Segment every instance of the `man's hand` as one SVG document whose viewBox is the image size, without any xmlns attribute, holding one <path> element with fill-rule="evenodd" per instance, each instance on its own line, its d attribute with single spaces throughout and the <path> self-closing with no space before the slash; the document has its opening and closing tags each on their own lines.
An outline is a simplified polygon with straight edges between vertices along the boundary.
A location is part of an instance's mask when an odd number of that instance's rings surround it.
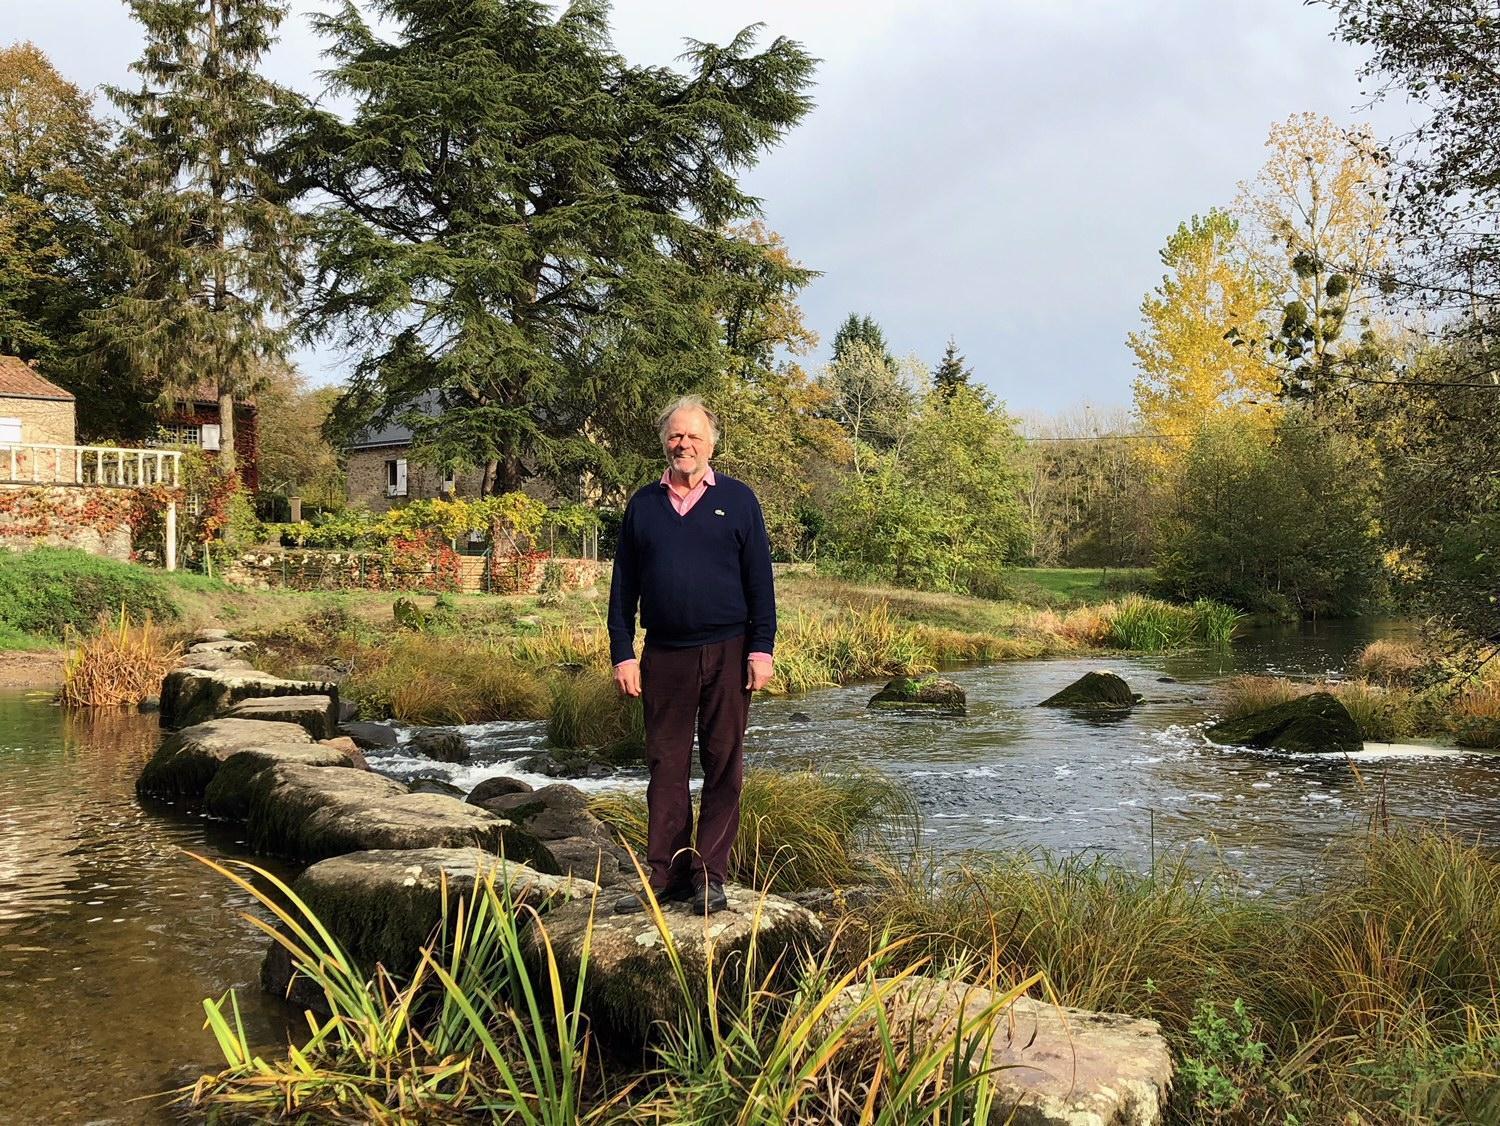
<svg viewBox="0 0 1500 1126">
<path fill-rule="evenodd" d="M 641 681 L 640 666 L 638 660 L 627 660 L 614 667 L 614 679 L 618 690 L 622 696 L 637 697 L 641 695 Z"/>
<path fill-rule="evenodd" d="M 748 671 L 746 689 L 753 692 L 764 689 L 773 677 L 774 668 L 771 661 L 760 659 L 748 659 Z"/>
</svg>

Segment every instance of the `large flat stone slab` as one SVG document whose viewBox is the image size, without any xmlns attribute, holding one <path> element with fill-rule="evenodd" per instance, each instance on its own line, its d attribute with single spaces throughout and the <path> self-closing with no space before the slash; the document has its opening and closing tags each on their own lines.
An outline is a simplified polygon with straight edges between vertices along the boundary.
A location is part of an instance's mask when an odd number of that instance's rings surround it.
<svg viewBox="0 0 1500 1126">
<path fill-rule="evenodd" d="M 493 878 L 498 892 L 507 891 L 511 904 L 545 910 L 556 904 L 593 897 L 599 889 L 588 881 L 547 874 L 476 848 L 362 851 L 332 858 L 310 865 L 292 885 L 294 892 L 323 923 L 364 973 L 371 973 L 377 963 L 401 977 L 415 969 L 421 948 L 433 938 L 443 920 L 443 890 L 446 883 L 451 921 L 457 901 L 472 900 L 477 881 Z M 273 941 L 262 966 L 262 985 L 268 992 L 287 997 L 292 975 L 291 958 L 283 946 Z M 316 1004 L 320 998 L 303 996 L 299 999 Z"/>
<path fill-rule="evenodd" d="M 191 652 L 183 655 L 177 662 L 178 668 L 191 668 L 209 671 L 228 671 L 255 672 L 254 666 L 247 660 L 233 653 L 209 651 L 205 652 Z"/>
<path fill-rule="evenodd" d="M 285 696 L 248 697 L 235 704 L 225 712 L 225 717 L 266 721 L 295 723 L 304 728 L 315 740 L 334 737 L 337 726 L 338 705 L 332 697 L 324 695 L 293 695 Z"/>
<path fill-rule="evenodd" d="M 308 695 L 326 695 L 332 697 L 337 708 L 338 687 L 330 683 L 288 680 L 253 671 L 177 668 L 164 677 L 161 693 L 161 725 L 171 728 L 184 727 L 222 716 L 239 701 L 253 697 Z"/>
<path fill-rule="evenodd" d="M 542 922 L 561 971 L 564 992 L 571 997 L 587 942 L 589 949 L 582 1005 L 595 1038 L 610 1051 L 623 1055 L 638 1054 L 646 1040 L 683 1021 L 703 1019 L 707 1000 L 705 989 L 707 961 L 712 958 L 722 997 L 736 997 L 754 945 L 753 972 L 759 982 L 777 963 L 790 981 L 804 953 L 820 951 L 828 944 L 827 932 L 813 913 L 784 899 L 730 884 L 726 889 L 730 909 L 705 917 L 677 905 L 664 906 L 665 932 L 649 913 L 613 914 L 609 903 L 573 902 L 550 911 Z M 540 971 L 544 952 L 536 925 L 527 931 L 529 957 Z M 676 948 L 691 997 L 685 997 L 668 952 L 668 940 Z"/>
<path fill-rule="evenodd" d="M 960 1035 L 988 1037 L 977 1067 L 995 1067 L 991 1080 L 999 1096 L 988 1121 L 1023 1126 L 1147 1126 L 1161 1122 L 1173 1074 L 1171 1051 L 1156 1022 L 1128 1016 L 1060 1007 L 1022 996 L 1006 1007 L 1003 998 L 979 986 L 918 976 L 894 984 L 888 978 L 875 986 L 884 993 L 882 1006 L 898 1043 L 910 1037 L 927 1043 Z M 876 1027 L 877 1002 L 859 1008 L 869 996 L 868 986 L 855 985 L 835 1005 L 826 1020 L 853 1020 L 853 1028 Z"/>
<path fill-rule="evenodd" d="M 243 751 L 271 746 L 310 744 L 314 741 L 301 726 L 287 723 L 270 723 L 239 719 L 219 719 L 184 728 L 167 736 L 155 754 L 146 764 L 137 780 L 137 792 L 144 796 L 175 800 L 199 801 L 226 760 Z"/>
<path fill-rule="evenodd" d="M 277 765 L 296 765 L 321 768 L 341 768 L 354 769 L 357 765 L 350 754 L 342 749 L 316 743 L 307 745 L 273 745 L 240 751 L 226 759 L 204 792 L 203 801 L 204 812 L 213 817 L 237 822 L 246 820 L 250 814 L 250 798 L 255 779 L 263 771 Z"/>
<path fill-rule="evenodd" d="M 247 838 L 253 849 L 311 861 L 352 852 L 382 849 L 479 847 L 551 872 L 556 868 L 545 848 L 509 821 L 450 796 L 410 793 L 403 784 L 377 774 L 355 770 L 335 770 L 300 764 L 277 764 L 254 775 L 245 789 Z"/>
</svg>

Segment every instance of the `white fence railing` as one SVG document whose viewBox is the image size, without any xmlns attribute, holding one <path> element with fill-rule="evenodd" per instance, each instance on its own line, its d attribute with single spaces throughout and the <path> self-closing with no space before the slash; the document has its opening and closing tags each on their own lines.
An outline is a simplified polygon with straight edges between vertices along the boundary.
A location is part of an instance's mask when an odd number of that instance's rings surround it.
<svg viewBox="0 0 1500 1126">
<path fill-rule="evenodd" d="M 180 478 L 181 452 L 155 449 L 37 444 L 0 444 L 0 484 L 77 485 L 142 488 L 160 485 L 177 486 Z"/>
</svg>

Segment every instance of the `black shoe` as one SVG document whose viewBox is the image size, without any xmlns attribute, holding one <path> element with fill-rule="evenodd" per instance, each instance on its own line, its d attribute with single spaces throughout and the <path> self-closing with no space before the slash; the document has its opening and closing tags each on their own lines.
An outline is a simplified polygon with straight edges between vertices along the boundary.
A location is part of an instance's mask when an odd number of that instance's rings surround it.
<svg viewBox="0 0 1500 1126">
<path fill-rule="evenodd" d="M 616 901 L 614 905 L 614 914 L 624 914 L 644 912 L 649 904 L 643 891 L 629 894 Z M 696 893 L 692 886 L 685 885 L 676 885 L 654 892 L 659 904 L 690 901 Z"/>
<path fill-rule="evenodd" d="M 695 889 L 689 902 L 689 907 L 694 913 L 707 915 L 712 914 L 727 908 L 727 899 L 723 885 L 716 882 L 710 882 L 700 889 Z"/>
</svg>

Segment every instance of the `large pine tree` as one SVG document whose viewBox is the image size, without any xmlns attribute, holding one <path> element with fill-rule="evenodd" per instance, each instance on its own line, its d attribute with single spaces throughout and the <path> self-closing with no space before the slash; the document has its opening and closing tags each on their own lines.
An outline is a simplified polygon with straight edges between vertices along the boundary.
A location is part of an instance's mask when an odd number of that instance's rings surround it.
<svg viewBox="0 0 1500 1126">
<path fill-rule="evenodd" d="M 656 439 L 648 420 L 665 394 L 707 384 L 725 365 L 725 332 L 719 316 L 725 273 L 755 274 L 772 264 L 765 248 L 728 233 L 728 224 L 757 210 L 735 179 L 806 114 L 813 59 L 785 38 L 756 53 L 752 28 L 722 46 L 690 42 L 688 72 L 630 65 L 611 48 L 604 2 L 579 0 L 559 12 L 537 0 L 376 0 L 363 12 L 350 5 L 318 22 L 330 42 L 332 93 L 353 103 L 349 116 L 309 109 L 290 154 L 315 205 L 318 251 L 311 320 L 359 356 L 340 416 L 347 425 L 400 416 L 413 424 L 420 456 L 439 464 L 484 466 L 487 489 L 503 492 L 534 472 L 565 480 L 587 467 L 617 487 L 633 480 Z"/>
<path fill-rule="evenodd" d="M 139 204 L 130 236 L 133 287 L 103 317 L 144 375 L 158 384 L 168 398 L 182 398 L 204 382 L 212 386 L 218 400 L 221 431 L 220 467 L 227 473 L 236 470 L 234 402 L 253 393 L 266 361 L 281 359 L 288 345 L 287 316 L 301 283 L 295 218 L 262 157 L 287 95 L 258 72 L 286 8 L 276 0 L 132 0 L 131 9 L 147 35 L 144 55 L 131 67 L 143 80 L 138 91 L 110 90 L 126 121 L 122 143 Z"/>
<path fill-rule="evenodd" d="M 942 398 L 949 398 L 958 386 L 972 386 L 973 369 L 967 365 L 966 358 L 957 349 L 956 341 L 950 336 L 944 354 L 933 374 L 934 388 Z"/>
</svg>

